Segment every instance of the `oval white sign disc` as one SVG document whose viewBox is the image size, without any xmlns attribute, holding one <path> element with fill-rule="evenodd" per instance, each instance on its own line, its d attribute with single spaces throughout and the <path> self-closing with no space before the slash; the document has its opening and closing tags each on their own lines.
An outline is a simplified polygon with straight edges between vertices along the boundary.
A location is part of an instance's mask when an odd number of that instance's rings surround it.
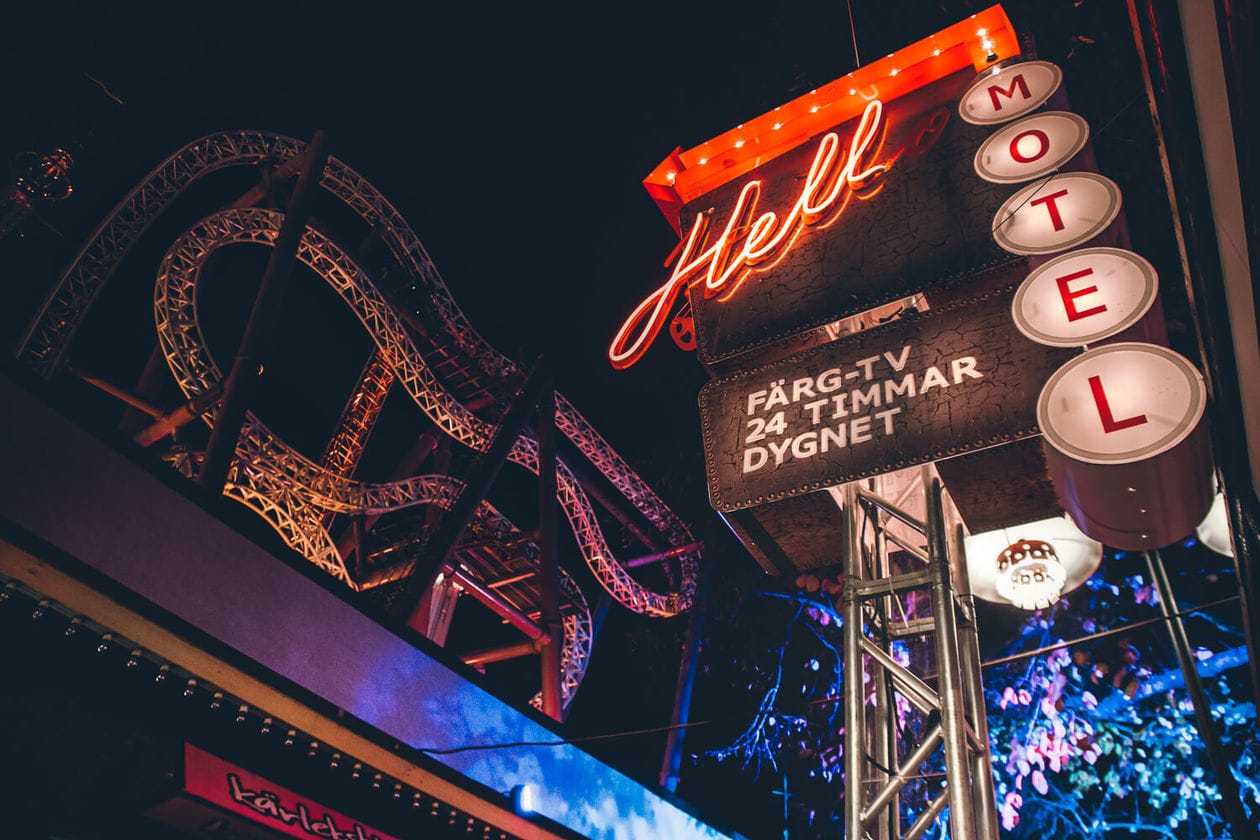
<svg viewBox="0 0 1260 840">
<path fill-rule="evenodd" d="M 1154 267 L 1141 256 L 1126 250 L 1106 246 L 1075 250 L 1050 260 L 1029 274 L 1017 290 L 1012 303 L 1012 317 L 1019 331 L 1034 342 L 1055 347 L 1076 347 L 1091 344 L 1122 332 L 1140 320 L 1151 308 L 1158 292 L 1158 279 Z"/>
<path fill-rule="evenodd" d="M 1051 111 L 1033 115 L 999 129 L 982 144 L 974 157 L 974 168 L 982 179 L 995 183 L 1020 183 L 1050 173 L 1072 158 L 1083 148 L 1089 137 L 1089 124 L 1080 116 L 1069 112 Z"/>
<path fill-rule="evenodd" d="M 1117 184 L 1094 172 L 1060 174 L 1022 188 L 1003 203 L 995 216 L 992 228 L 995 241 L 1007 251 L 1022 255 L 1045 255 L 1063 251 L 1085 242 L 1102 232 L 1115 218 L 1121 207 L 1121 194 Z"/>
<path fill-rule="evenodd" d="M 969 123 L 981 125 L 995 125 L 1015 119 L 1042 105 L 1058 88 L 1062 80 L 1062 72 L 1058 66 L 1048 61 L 1034 60 L 1010 65 L 986 71 L 977 78 L 963 95 L 959 107 L 960 116 Z"/>
<path fill-rule="evenodd" d="M 1146 460 L 1173 448 L 1190 434 L 1202 419 L 1206 403 L 1206 389 L 1201 375 L 1188 360 L 1168 348 L 1144 343 L 1124 342 L 1091 349 L 1066 363 L 1049 378 L 1038 399 L 1037 418 L 1046 442 L 1071 459 L 1093 464 L 1125 464 Z"/>
</svg>

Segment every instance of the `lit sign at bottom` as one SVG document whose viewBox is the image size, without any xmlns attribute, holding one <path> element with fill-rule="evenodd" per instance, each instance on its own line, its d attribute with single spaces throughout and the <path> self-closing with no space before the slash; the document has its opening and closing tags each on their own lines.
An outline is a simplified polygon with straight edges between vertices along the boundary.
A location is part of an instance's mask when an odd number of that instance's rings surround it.
<svg viewBox="0 0 1260 840">
<path fill-rule="evenodd" d="M 316 803 L 191 745 L 185 744 L 185 791 L 210 803 L 268 828 L 299 839 L 324 838 L 331 840 L 395 840 L 390 837 Z"/>
</svg>

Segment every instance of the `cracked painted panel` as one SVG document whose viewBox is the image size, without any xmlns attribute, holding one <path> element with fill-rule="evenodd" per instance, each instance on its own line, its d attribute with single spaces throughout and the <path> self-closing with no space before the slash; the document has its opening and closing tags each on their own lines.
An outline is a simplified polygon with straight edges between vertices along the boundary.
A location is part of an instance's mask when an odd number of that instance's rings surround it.
<svg viewBox="0 0 1260 840">
<path fill-rule="evenodd" d="M 1038 434 L 1035 403 L 1046 378 L 1077 351 L 1036 345 L 1018 333 L 1009 315 L 1013 286 L 940 307 L 707 384 L 700 395 L 707 474 L 712 505 L 723 512 L 756 506 L 861 478 L 983 449 Z"/>
<path fill-rule="evenodd" d="M 814 225 L 802 225 L 789 246 L 713 296 L 691 294 L 700 362 L 711 365 L 785 337 L 921 291 L 965 284 L 973 271 L 1009 260 L 990 235 L 993 214 L 1011 192 L 1010 187 L 986 182 L 974 175 L 973 154 L 991 131 L 965 123 L 954 113 L 958 99 L 973 79 L 971 72 L 961 72 L 884 105 L 885 137 L 864 162 L 888 165 L 887 171 L 862 188 L 852 190 Z M 700 214 L 710 212 L 706 243 L 718 241 L 746 183 L 759 179 L 762 186 L 754 207 L 731 229 L 730 254 L 753 229 L 756 218 L 772 210 L 781 224 L 801 195 L 820 143 L 816 138 L 740 178 L 689 203 L 680 214 L 685 228 Z M 847 154 L 858 123 L 855 119 L 836 128 L 841 154 Z"/>
</svg>

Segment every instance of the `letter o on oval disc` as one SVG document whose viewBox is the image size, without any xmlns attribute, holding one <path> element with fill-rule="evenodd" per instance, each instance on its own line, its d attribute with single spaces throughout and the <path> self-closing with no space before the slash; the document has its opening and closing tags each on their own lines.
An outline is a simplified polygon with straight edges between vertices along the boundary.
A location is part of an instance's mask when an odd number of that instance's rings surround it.
<svg viewBox="0 0 1260 840">
<path fill-rule="evenodd" d="M 974 168 L 982 179 L 995 183 L 1021 183 L 1047 174 L 1057 169 L 1077 154 L 1085 145 L 1089 136 L 1089 124 L 1080 116 L 1069 112 L 1049 111 L 1033 115 L 1004 127 L 994 133 L 980 146 L 974 158 Z"/>
</svg>

